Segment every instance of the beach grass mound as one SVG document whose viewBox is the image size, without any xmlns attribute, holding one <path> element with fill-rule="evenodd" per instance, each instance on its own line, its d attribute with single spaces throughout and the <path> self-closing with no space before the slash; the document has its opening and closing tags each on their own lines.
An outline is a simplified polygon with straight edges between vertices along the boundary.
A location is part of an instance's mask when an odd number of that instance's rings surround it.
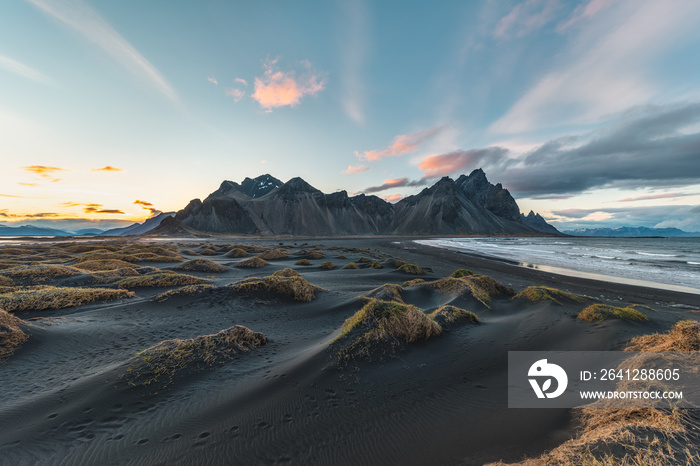
<svg viewBox="0 0 700 466">
<path fill-rule="evenodd" d="M 478 324 L 479 322 L 478 316 L 474 313 L 452 305 L 442 305 L 427 316 L 432 319 L 442 326 L 465 323 Z"/>
<path fill-rule="evenodd" d="M 27 256 L 32 255 L 37 253 L 37 249 L 26 248 L 4 247 L 0 249 L 0 257 L 9 256 Z"/>
<path fill-rule="evenodd" d="M 347 264 L 342 268 L 345 269 L 359 269 L 359 267 L 355 262 L 351 262 Z"/>
<path fill-rule="evenodd" d="M 599 322 L 612 319 L 616 319 L 641 322 L 648 321 L 648 317 L 638 309 L 651 309 L 646 306 L 638 305 L 632 305 L 625 307 L 619 307 L 598 303 L 587 307 L 578 314 L 577 319 L 589 322 Z"/>
<path fill-rule="evenodd" d="M 272 260 L 285 259 L 289 257 L 289 253 L 282 249 L 276 248 L 278 249 L 273 249 L 262 252 L 259 257 L 265 260 Z"/>
<path fill-rule="evenodd" d="M 117 259 L 88 259 L 74 264 L 74 267 L 82 270 L 93 271 L 107 271 L 128 268 L 136 268 L 139 266 L 132 263 Z"/>
<path fill-rule="evenodd" d="M 324 262 L 319 266 L 319 267 L 324 270 L 331 270 L 335 268 L 335 266 L 332 262 L 328 261 Z"/>
<path fill-rule="evenodd" d="M 14 282 L 11 278 L 4 276 L 0 275 L 0 287 L 10 287 L 14 286 L 15 283 Z"/>
<path fill-rule="evenodd" d="M 404 302 L 402 296 L 403 289 L 401 285 L 387 283 L 368 292 L 364 297 L 377 299 L 385 301 L 394 301 L 402 303 Z"/>
<path fill-rule="evenodd" d="M 487 307 L 490 307 L 491 298 L 498 296 L 514 296 L 513 290 L 501 284 L 489 276 L 474 274 L 460 278 L 446 277 L 427 283 L 426 286 L 430 287 L 441 293 L 451 293 L 461 295 L 469 291 L 473 297 L 479 301 Z"/>
<path fill-rule="evenodd" d="M 292 269 L 288 268 L 284 268 L 273 273 L 272 276 L 283 277 L 300 277 L 300 274 L 296 271 Z"/>
<path fill-rule="evenodd" d="M 421 278 L 417 278 L 415 279 L 409 280 L 404 282 L 401 286 L 405 288 L 406 287 L 408 287 L 424 283 L 426 283 L 426 280 Z"/>
<path fill-rule="evenodd" d="M 146 252 L 142 252 L 142 253 L 127 255 L 124 257 L 130 257 L 128 256 L 136 257 L 136 262 L 143 262 L 166 263 L 180 262 L 185 258 L 179 254 L 167 255 L 163 255 L 154 253 Z"/>
<path fill-rule="evenodd" d="M 545 301 L 551 301 L 562 306 L 565 303 L 580 303 L 584 302 L 584 298 L 579 295 L 549 287 L 541 286 L 530 286 L 513 297 L 512 299 L 523 299 L 533 303 Z"/>
<path fill-rule="evenodd" d="M 336 258 L 336 259 L 341 260 L 345 260 L 348 258 L 344 255 L 338 255 Z"/>
<path fill-rule="evenodd" d="M 684 320 L 676 323 L 669 332 L 661 334 L 657 333 L 655 334 L 639 336 L 632 339 L 624 351 L 652 351 L 656 352 L 667 351 L 700 351 L 700 322 L 693 320 Z"/>
<path fill-rule="evenodd" d="M 169 290 L 154 297 L 152 300 L 158 302 L 163 302 L 168 300 L 172 298 L 188 296 L 193 296 L 198 295 L 214 288 L 214 286 L 210 284 L 199 284 L 195 285 L 188 285 L 170 290 Z"/>
<path fill-rule="evenodd" d="M 233 248 L 228 251 L 224 256 L 224 257 L 231 258 L 241 258 L 246 257 L 250 254 L 248 252 L 241 248 Z"/>
<path fill-rule="evenodd" d="M 235 265 L 240 268 L 261 268 L 269 264 L 268 262 L 259 256 L 255 256 L 251 258 L 243 261 Z"/>
<path fill-rule="evenodd" d="M 382 264 L 390 267 L 393 267 L 398 269 L 403 266 L 407 264 L 408 263 L 404 261 L 399 259 L 393 258 L 392 259 L 388 259 L 383 262 Z"/>
<path fill-rule="evenodd" d="M 215 250 L 211 248 L 206 248 L 198 252 L 199 255 L 210 256 L 218 255 L 219 253 Z"/>
<path fill-rule="evenodd" d="M 417 265 L 405 263 L 398 268 L 398 272 L 399 271 L 403 273 L 417 275 L 425 275 L 427 272 L 421 267 Z"/>
<path fill-rule="evenodd" d="M 304 266 L 310 266 L 313 264 L 307 259 L 301 259 L 297 261 L 296 260 L 295 265 Z"/>
<path fill-rule="evenodd" d="M 95 302 L 134 297 L 134 293 L 130 291 L 101 288 L 82 288 L 66 287 L 39 286 L 22 288 L 11 292 L 0 294 L 0 307 L 9 312 L 23 312 L 34 311 L 55 310 L 78 306 Z"/>
<path fill-rule="evenodd" d="M 383 269 L 383 267 L 379 262 L 373 261 L 372 263 L 371 261 L 370 267 L 374 269 Z"/>
<path fill-rule="evenodd" d="M 322 251 L 318 250 L 312 250 L 305 254 L 306 258 L 311 259 L 321 259 L 325 257 L 325 255 Z"/>
<path fill-rule="evenodd" d="M 330 344 L 340 361 L 346 363 L 357 358 L 372 360 L 377 359 L 382 360 L 386 356 L 393 356 L 396 350 L 404 344 L 425 340 L 438 335 L 442 332 L 441 326 L 416 307 L 401 302 L 372 299 L 368 300 L 361 309 L 345 321 L 341 329 L 341 335 Z"/>
<path fill-rule="evenodd" d="M 20 325 L 24 323 L 22 320 L 0 308 L 0 360 L 1 360 L 9 356 L 28 339 L 28 336 L 21 330 Z"/>
<path fill-rule="evenodd" d="M 227 271 L 229 269 L 214 261 L 207 259 L 193 259 L 182 263 L 172 268 L 172 270 L 196 272 L 222 273 Z"/>
<path fill-rule="evenodd" d="M 136 288 L 158 288 L 191 285 L 207 283 L 206 279 L 201 278 L 185 274 L 161 272 L 145 274 L 144 275 L 126 278 L 121 280 L 116 283 L 119 288 L 127 289 Z"/>
<path fill-rule="evenodd" d="M 199 336 L 195 338 L 185 340 L 177 339 L 164 341 L 138 353 L 132 358 L 132 362 L 124 377 L 128 384 L 134 386 L 148 386 L 153 385 L 158 389 L 163 389 L 172 383 L 177 375 L 182 373 L 189 374 L 199 372 L 209 367 L 222 364 L 232 359 L 237 354 L 249 351 L 254 348 L 267 344 L 267 338 L 262 333 L 254 332 L 246 327 L 237 325 L 214 334 Z"/>
<path fill-rule="evenodd" d="M 459 269 L 450 274 L 450 277 L 457 278 L 461 278 L 470 276 L 475 275 L 472 271 L 465 269 Z"/>
<path fill-rule="evenodd" d="M 372 260 L 366 257 L 361 257 L 356 261 L 359 263 L 369 263 L 373 262 Z"/>
<path fill-rule="evenodd" d="M 252 277 L 240 281 L 232 285 L 233 289 L 240 292 L 267 292 L 288 297 L 296 301 L 309 302 L 313 300 L 316 296 L 316 292 L 321 291 L 322 288 L 313 285 L 300 276 L 282 276 L 273 274 L 269 276 L 261 278 L 257 277 Z"/>
<path fill-rule="evenodd" d="M 38 265 L 32 265 L 20 266 L 3 270 L 1 273 L 14 279 L 31 281 L 35 283 L 62 278 L 83 274 L 84 272 L 74 267 L 61 265 L 49 265 L 42 264 Z"/>
<path fill-rule="evenodd" d="M 111 284 L 123 279 L 140 275 L 136 269 L 132 268 L 123 268 L 119 269 L 93 272 L 90 273 L 90 282 L 93 284 Z"/>
</svg>

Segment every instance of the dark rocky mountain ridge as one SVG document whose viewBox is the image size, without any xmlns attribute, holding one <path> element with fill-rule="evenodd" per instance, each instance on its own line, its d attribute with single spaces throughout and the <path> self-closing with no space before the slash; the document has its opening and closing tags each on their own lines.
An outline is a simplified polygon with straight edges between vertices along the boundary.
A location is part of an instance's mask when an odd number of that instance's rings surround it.
<svg viewBox="0 0 700 466">
<path fill-rule="evenodd" d="M 177 225 L 203 232 L 243 234 L 346 235 L 366 235 L 389 234 L 403 235 L 490 234 L 536 235 L 544 233 L 523 222 L 518 205 L 507 190 L 499 184 L 492 185 L 482 170 L 477 168 L 468 176 L 462 175 L 455 180 L 445 177 L 419 193 L 392 204 L 372 195 L 349 196 L 346 191 L 325 194 L 298 177 L 283 183 L 268 174 L 253 179 L 247 178 L 240 184 L 225 180 L 219 188 L 204 200 L 194 199 L 185 208 L 176 214 Z M 553 227 L 549 234 L 560 234 Z"/>
</svg>

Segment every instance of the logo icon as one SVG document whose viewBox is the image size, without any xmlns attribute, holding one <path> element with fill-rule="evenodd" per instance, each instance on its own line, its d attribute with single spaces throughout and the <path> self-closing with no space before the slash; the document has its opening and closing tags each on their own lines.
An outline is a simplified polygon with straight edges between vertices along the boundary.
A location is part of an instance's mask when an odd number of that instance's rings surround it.
<svg viewBox="0 0 700 466">
<path fill-rule="evenodd" d="M 541 359 L 532 364 L 528 372 L 528 377 L 537 377 L 528 379 L 538 398 L 555 398 L 563 394 L 566 389 L 568 382 L 568 377 L 565 371 L 560 366 L 547 362 L 547 359 Z M 557 383 L 556 389 L 550 392 L 553 378 Z M 541 387 L 536 378 L 543 378 Z"/>
</svg>

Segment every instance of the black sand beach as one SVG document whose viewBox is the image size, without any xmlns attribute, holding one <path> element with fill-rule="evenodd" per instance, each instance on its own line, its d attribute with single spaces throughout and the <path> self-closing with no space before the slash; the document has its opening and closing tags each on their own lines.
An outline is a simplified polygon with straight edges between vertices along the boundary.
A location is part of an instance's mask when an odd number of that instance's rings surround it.
<svg viewBox="0 0 700 466">
<path fill-rule="evenodd" d="M 129 288 L 136 296 L 53 310 L 16 310 L 28 340 L 0 364 L 0 464 L 31 464 L 332 464 L 471 465 L 536 457 L 576 435 L 577 424 L 571 409 L 508 409 L 507 404 L 507 352 L 517 350 L 621 350 L 635 336 L 668 331 L 678 320 L 697 320 L 700 296 L 555 275 L 502 262 L 419 245 L 410 238 L 379 237 L 375 238 L 227 238 L 148 240 L 147 245 L 177 244 L 183 260 L 206 258 L 226 267 L 223 272 L 182 272 L 205 280 L 214 287 L 191 289 L 191 294 L 153 299 L 173 287 Z M 428 314 L 443 305 L 453 305 L 476 314 L 480 323 L 444 326 L 442 333 L 429 339 L 396 345 L 384 354 L 374 353 L 346 361 L 339 357 L 343 323 L 364 306 L 371 291 L 387 283 L 400 285 L 418 277 L 428 282 L 448 276 L 460 268 L 488 276 L 517 293 L 533 285 L 552 287 L 582 296 L 582 302 L 528 301 L 499 291 L 484 301 L 474 292 L 439 292 L 424 283 L 401 287 L 401 300 Z M 137 353 L 165 341 L 211 335 L 239 324 L 266 336 L 266 344 L 242 348 L 211 363 L 197 353 L 176 369 L 159 372 Z M 311 284 L 321 288 L 308 303 L 268 290 L 228 286 L 249 277 L 266 277 L 285 268 L 293 269 Z M 648 306 L 647 321 L 609 320 L 589 323 L 576 318 L 583 308 L 594 303 Z M 240 258 L 226 257 L 231 244 L 282 250 L 290 255 L 255 270 L 236 266 L 257 253 Z M 41 285 L 83 286 L 95 277 L 77 274 L 45 281 Z M 144 262 L 131 258 L 141 276 L 154 272 L 143 267 L 171 268 L 180 262 Z M 394 258 L 426 269 L 426 275 L 414 275 L 400 271 Z M 84 256 L 76 253 L 60 259 L 66 266 L 77 267 Z M 315 249 L 318 253 L 308 266 L 295 264 Z M 13 279 L 17 286 L 37 286 L 20 277 Z M 108 281 L 96 287 L 114 289 L 121 283 Z M 319 267 L 330 260 L 332 270 Z M 11 279 L 10 267 L 0 271 Z M 343 268 L 354 261 L 358 269 Z"/>
</svg>

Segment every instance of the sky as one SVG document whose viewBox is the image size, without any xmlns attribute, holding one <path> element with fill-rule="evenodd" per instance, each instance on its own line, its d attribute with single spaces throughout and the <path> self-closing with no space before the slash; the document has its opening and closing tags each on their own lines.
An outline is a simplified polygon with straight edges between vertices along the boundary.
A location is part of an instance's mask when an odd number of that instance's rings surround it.
<svg viewBox="0 0 700 466">
<path fill-rule="evenodd" d="M 258 2 L 148 0 L 20 0 L 0 3 L 0 224 L 32 224 L 70 229 L 114 227 L 143 220 L 160 211 L 180 211 L 192 198 L 205 198 L 226 179 L 238 182 L 267 172 L 283 181 L 299 176 L 322 191 L 375 194 L 393 203 L 431 185 L 443 176 L 457 177 L 482 167 L 490 181 L 507 187 L 524 213 L 535 210 L 560 229 L 630 226 L 671 227 L 700 232 L 700 27 L 700 1 L 543 0 L 462 2 L 348 1 Z"/>
</svg>

